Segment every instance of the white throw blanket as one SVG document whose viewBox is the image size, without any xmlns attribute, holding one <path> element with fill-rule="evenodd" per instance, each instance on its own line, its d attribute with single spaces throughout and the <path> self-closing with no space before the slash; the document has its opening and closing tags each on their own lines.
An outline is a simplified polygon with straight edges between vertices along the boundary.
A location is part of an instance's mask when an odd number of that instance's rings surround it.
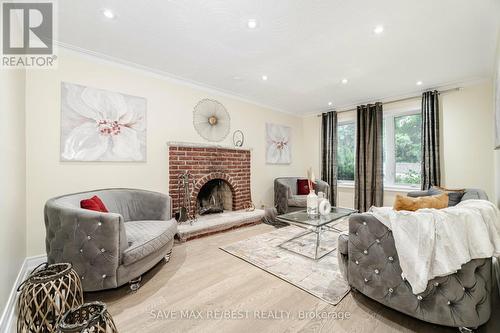
<svg viewBox="0 0 500 333">
<path fill-rule="evenodd" d="M 487 200 L 466 200 L 455 206 L 439 210 L 435 209 L 422 209 L 415 212 L 401 211 L 396 211 L 389 207 L 372 207 L 369 212 L 372 214 L 392 231 L 403 275 L 411 285 L 413 293 L 417 294 L 425 291 L 428 281 L 436 277 L 449 275 L 460 269 L 462 265 L 473 259 L 490 257 L 500 255 L 500 212 L 496 206 Z"/>
</svg>

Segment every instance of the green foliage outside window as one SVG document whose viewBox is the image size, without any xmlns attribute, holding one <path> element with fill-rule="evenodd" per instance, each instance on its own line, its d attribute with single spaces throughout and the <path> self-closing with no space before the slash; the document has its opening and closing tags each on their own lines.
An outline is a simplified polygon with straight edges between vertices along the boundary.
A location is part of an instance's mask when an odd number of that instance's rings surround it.
<svg viewBox="0 0 500 333">
<path fill-rule="evenodd" d="M 337 155 L 338 171 L 338 179 L 343 180 L 354 181 L 354 174 L 355 152 L 355 127 L 354 123 L 349 123 L 347 124 L 342 124 L 338 126 L 338 151 Z"/>
</svg>

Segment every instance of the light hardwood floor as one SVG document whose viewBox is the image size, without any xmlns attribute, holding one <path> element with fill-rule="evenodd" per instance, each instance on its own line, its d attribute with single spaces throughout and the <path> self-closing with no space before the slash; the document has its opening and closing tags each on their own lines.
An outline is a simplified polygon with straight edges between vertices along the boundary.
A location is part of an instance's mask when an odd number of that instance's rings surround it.
<svg viewBox="0 0 500 333">
<path fill-rule="evenodd" d="M 85 294 L 86 301 L 97 300 L 105 301 L 121 333 L 158 332 L 355 332 L 385 333 L 396 332 L 448 333 L 458 330 L 425 323 L 387 308 L 358 293 L 351 292 L 336 306 L 332 306 L 280 279 L 246 262 L 220 250 L 219 246 L 232 243 L 262 233 L 272 231 L 273 227 L 262 224 L 194 240 L 175 246 L 171 260 L 168 264 L 161 263 L 143 277 L 142 287 L 135 293 L 130 293 L 127 286 L 115 290 Z M 497 303 L 496 310 L 488 324 L 480 328 L 479 332 L 500 332 L 500 309 Z M 219 317 L 223 311 L 236 310 L 233 316 L 243 316 L 249 319 L 223 319 Z M 304 319 L 300 317 L 301 313 L 318 314 L 315 318 Z M 276 318 L 256 318 L 256 315 L 272 315 Z M 164 318 L 171 314 L 178 315 L 176 319 Z M 350 317 L 343 320 L 336 318 L 342 315 Z M 287 314 L 292 318 L 286 319 Z"/>
</svg>

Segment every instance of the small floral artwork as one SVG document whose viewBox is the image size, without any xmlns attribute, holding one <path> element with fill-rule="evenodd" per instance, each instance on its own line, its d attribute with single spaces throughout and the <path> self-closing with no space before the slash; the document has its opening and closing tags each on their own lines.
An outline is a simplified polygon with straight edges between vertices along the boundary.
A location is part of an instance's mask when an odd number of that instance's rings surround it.
<svg viewBox="0 0 500 333">
<path fill-rule="evenodd" d="M 63 82 L 61 86 L 61 160 L 66 161 L 146 161 L 146 99 L 114 92 Z"/>
<path fill-rule="evenodd" d="M 266 123 L 266 162 L 269 164 L 290 164 L 291 160 L 290 127 Z"/>
</svg>

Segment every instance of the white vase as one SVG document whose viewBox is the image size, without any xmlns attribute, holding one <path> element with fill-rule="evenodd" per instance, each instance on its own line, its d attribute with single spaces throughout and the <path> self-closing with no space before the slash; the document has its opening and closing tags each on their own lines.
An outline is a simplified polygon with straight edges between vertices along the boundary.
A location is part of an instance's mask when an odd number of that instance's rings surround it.
<svg viewBox="0 0 500 333">
<path fill-rule="evenodd" d="M 311 190 L 307 197 L 307 213 L 309 216 L 313 216 L 313 217 L 318 215 L 318 197 L 315 193 L 314 190 Z"/>
</svg>

